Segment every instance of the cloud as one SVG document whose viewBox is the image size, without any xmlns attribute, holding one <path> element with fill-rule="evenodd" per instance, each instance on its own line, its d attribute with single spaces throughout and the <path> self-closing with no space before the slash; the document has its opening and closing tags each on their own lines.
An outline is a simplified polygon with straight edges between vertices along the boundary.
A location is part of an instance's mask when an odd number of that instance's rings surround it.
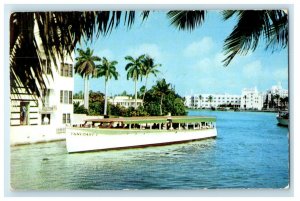
<svg viewBox="0 0 300 201">
<path fill-rule="evenodd" d="M 208 71 L 212 68 L 213 64 L 212 59 L 207 57 L 207 58 L 202 59 L 198 61 L 196 65 L 194 67 L 195 70 Z"/>
<path fill-rule="evenodd" d="M 243 72 L 244 76 L 248 77 L 249 78 L 255 78 L 264 77 L 264 71 L 263 73 L 261 62 L 258 60 L 252 62 L 248 64 L 246 64 L 243 68 Z"/>
<path fill-rule="evenodd" d="M 97 51 L 97 52 L 96 56 L 97 55 L 100 57 L 105 57 L 110 60 L 114 59 L 114 55 L 112 51 L 109 49 L 105 49 L 101 50 Z"/>
<path fill-rule="evenodd" d="M 288 78 L 288 68 L 282 68 L 278 69 L 273 72 L 273 76 L 276 81 L 286 81 Z"/>
<path fill-rule="evenodd" d="M 208 57 L 203 58 L 197 61 L 195 65 L 192 66 L 192 69 L 197 71 L 197 70 L 208 73 L 216 73 L 220 72 L 220 70 L 224 69 L 222 65 L 222 61 L 224 57 L 224 55 L 220 53 L 216 53 L 218 54 L 212 55 Z"/>
<path fill-rule="evenodd" d="M 137 57 L 143 54 L 148 54 L 158 62 L 158 63 L 161 62 L 162 58 L 162 53 L 158 45 L 154 44 L 145 43 L 138 46 L 131 48 L 127 51 L 126 56 L 129 55 L 135 57 Z"/>
<path fill-rule="evenodd" d="M 212 38 L 209 37 L 205 37 L 198 41 L 193 42 L 186 47 L 183 52 L 184 56 L 188 57 L 192 57 L 201 55 L 209 53 L 213 48 L 214 44 Z"/>
</svg>

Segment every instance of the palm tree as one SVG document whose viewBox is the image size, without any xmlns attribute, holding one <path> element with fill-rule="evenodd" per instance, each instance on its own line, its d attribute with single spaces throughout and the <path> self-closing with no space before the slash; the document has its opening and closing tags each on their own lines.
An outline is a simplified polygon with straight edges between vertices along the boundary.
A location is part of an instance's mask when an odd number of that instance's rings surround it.
<svg viewBox="0 0 300 201">
<path fill-rule="evenodd" d="M 289 99 L 290 98 L 286 97 L 285 96 L 284 101 L 285 108 L 288 108 Z"/>
<path fill-rule="evenodd" d="M 167 84 L 165 80 L 166 79 L 161 79 L 163 80 L 158 80 L 155 86 L 153 86 L 153 88 L 156 94 L 160 96 L 160 115 L 164 114 L 162 112 L 162 110 L 163 100 L 164 96 L 168 94 L 171 90 L 170 89 L 170 84 Z"/>
<path fill-rule="evenodd" d="M 279 94 L 275 94 L 274 97 L 275 100 L 276 98 L 277 110 L 279 109 L 279 105 L 280 95 Z"/>
<path fill-rule="evenodd" d="M 203 99 L 202 95 L 199 95 L 200 109 L 201 107 L 202 99 Z"/>
<path fill-rule="evenodd" d="M 285 98 L 284 97 L 280 97 L 281 108 L 285 108 L 286 104 L 285 102 Z"/>
<path fill-rule="evenodd" d="M 246 111 L 246 106 L 247 100 L 246 102 L 247 98 L 247 95 L 244 95 L 245 105 L 244 103 L 244 108 Z"/>
<path fill-rule="evenodd" d="M 118 62 L 116 61 L 109 61 L 104 57 L 102 58 L 102 62 L 101 64 L 96 66 L 97 71 L 94 77 L 98 78 L 103 76 L 105 79 L 105 98 L 104 111 L 104 115 L 107 115 L 107 107 L 108 89 L 108 81 L 112 78 L 114 78 L 116 81 L 118 78 L 119 74 L 116 70 L 116 66 Z"/>
<path fill-rule="evenodd" d="M 228 66 L 232 60 L 237 54 L 244 55 L 250 50 L 254 51 L 256 49 L 261 38 L 266 41 L 266 49 L 271 48 L 275 51 L 278 47 L 283 49 L 287 47 L 288 43 L 288 15 L 286 11 L 282 10 L 228 10 L 221 12 L 225 21 L 237 15 L 237 23 L 233 30 L 225 40 L 223 48 L 226 57 L 223 61 L 225 66 Z M 207 11 L 201 10 L 203 11 L 170 11 L 166 14 L 170 18 L 171 24 L 179 29 L 192 31 L 197 27 L 203 24 Z"/>
<path fill-rule="evenodd" d="M 79 53 L 79 56 L 74 59 L 77 61 L 74 67 L 75 71 L 75 73 L 78 73 L 84 80 L 84 105 L 85 109 L 88 109 L 89 107 L 89 94 L 88 85 L 89 77 L 94 74 L 96 73 L 96 62 L 102 61 L 101 60 L 101 58 L 93 55 L 93 50 L 92 50 L 89 48 L 85 49 L 87 50 L 85 51 L 81 49 L 77 48 L 77 52 Z"/>
<path fill-rule="evenodd" d="M 160 71 L 156 69 L 158 67 L 162 65 L 160 64 L 156 64 L 154 63 L 154 59 L 152 58 L 148 55 L 147 54 L 143 60 L 143 67 L 142 69 L 143 73 L 143 77 L 144 75 L 146 79 L 145 80 L 145 89 L 143 95 L 143 103 L 144 101 L 145 95 L 147 91 L 147 83 L 148 77 L 151 73 L 152 74 L 156 77 L 157 75 Z"/>
<path fill-rule="evenodd" d="M 79 42 L 83 40 L 87 41 L 97 38 L 101 35 L 106 35 L 112 32 L 112 30 L 119 26 L 121 19 L 124 19 L 124 25 L 130 27 L 134 22 L 136 13 L 133 11 L 85 11 L 81 12 L 15 12 L 10 15 L 10 70 L 11 80 L 10 85 L 12 91 L 17 86 L 22 85 L 28 93 L 34 94 L 40 97 L 42 92 L 46 87 L 46 82 L 42 76 L 46 70 L 40 67 L 40 62 L 42 59 L 42 55 L 52 60 L 57 68 L 57 57 L 63 60 L 66 55 L 70 56 Z M 226 38 L 223 50 L 227 56 L 223 64 L 227 66 L 237 54 L 245 54 L 250 50 L 254 51 L 261 37 L 265 37 L 266 41 L 266 48 L 286 48 L 288 44 L 288 15 L 286 11 L 282 10 L 237 10 L 233 11 L 223 11 L 224 21 L 236 15 L 238 21 L 231 34 Z M 203 23 L 206 15 L 207 11 L 199 10 L 201 11 L 171 11 L 166 14 L 171 19 L 171 23 L 180 29 L 188 30 L 192 31 Z M 148 17 L 150 11 L 143 11 L 141 14 L 143 20 Z"/>
<path fill-rule="evenodd" d="M 142 55 L 135 59 L 134 58 L 130 56 L 126 56 L 125 59 L 130 62 L 125 66 L 125 70 L 128 71 L 127 74 L 127 79 L 128 81 L 130 77 L 134 82 L 135 84 L 135 109 L 137 109 L 137 83 L 138 79 L 142 77 L 143 73 L 143 60 L 145 57 L 145 55 Z"/>
<path fill-rule="evenodd" d="M 211 106 L 212 108 L 211 103 L 213 99 L 212 95 L 211 94 L 208 98 L 208 100 L 210 103 L 210 108 Z"/>
<path fill-rule="evenodd" d="M 46 70 L 40 67 L 40 61 L 45 58 L 53 60 L 56 69 L 60 60 L 64 60 L 64 57 L 71 56 L 77 44 L 81 41 L 90 41 L 102 35 L 108 35 L 113 30 L 122 24 L 129 27 L 134 23 L 136 16 L 136 12 L 132 11 L 82 11 L 80 12 L 15 12 L 10 15 L 10 57 L 9 57 L 11 77 L 10 84 L 12 92 L 18 87 L 22 87 L 30 94 L 34 94 L 38 97 L 41 97 L 42 91 L 47 88 L 46 81 L 42 74 L 46 74 Z M 141 14 L 142 19 L 145 20 L 149 14 L 149 11 L 143 11 Z M 53 74 L 51 68 L 49 74 Z M 124 19 L 124 23 L 119 22 Z"/>
</svg>

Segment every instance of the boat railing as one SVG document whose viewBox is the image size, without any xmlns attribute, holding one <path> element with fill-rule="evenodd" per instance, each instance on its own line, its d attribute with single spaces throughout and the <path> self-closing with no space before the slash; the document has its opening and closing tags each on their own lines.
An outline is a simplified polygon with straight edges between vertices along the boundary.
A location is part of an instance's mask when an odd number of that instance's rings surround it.
<svg viewBox="0 0 300 201">
<path fill-rule="evenodd" d="M 132 130 L 130 129 L 141 130 L 194 130 L 211 129 L 215 128 L 215 123 L 213 122 L 203 122 L 195 123 L 197 122 L 191 123 L 174 123 L 171 121 L 167 121 L 163 123 L 135 123 L 129 124 L 131 123 L 115 122 L 96 122 L 98 123 L 92 122 L 86 122 L 83 124 L 77 124 L 73 125 L 73 127 L 78 128 L 100 128 L 119 129 L 127 129 Z"/>
</svg>

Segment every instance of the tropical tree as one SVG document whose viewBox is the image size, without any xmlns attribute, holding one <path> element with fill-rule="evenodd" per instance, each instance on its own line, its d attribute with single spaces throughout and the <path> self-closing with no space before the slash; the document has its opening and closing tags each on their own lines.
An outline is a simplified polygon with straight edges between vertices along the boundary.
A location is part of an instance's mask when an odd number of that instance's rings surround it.
<svg viewBox="0 0 300 201">
<path fill-rule="evenodd" d="M 45 57 L 51 59 L 57 68 L 58 59 L 62 60 L 66 55 L 71 56 L 77 44 L 82 40 L 89 41 L 102 35 L 106 35 L 112 32 L 112 30 L 120 25 L 121 19 L 124 19 L 124 25 L 131 27 L 135 20 L 136 13 L 133 11 L 84 11 L 80 12 L 15 12 L 10 15 L 10 55 L 9 59 L 11 80 L 10 85 L 12 90 L 21 85 L 27 92 L 40 97 L 42 92 L 46 87 L 46 81 L 42 75 L 47 71 L 40 67 L 40 61 Z M 223 62 L 226 67 L 236 55 L 241 55 L 245 54 L 250 50 L 254 51 L 262 37 L 264 37 L 267 49 L 272 48 L 273 50 L 286 48 L 288 44 L 288 15 L 286 10 L 234 10 L 222 12 L 225 21 L 237 15 L 237 22 L 232 32 L 225 40 L 223 52 L 227 56 Z M 207 11 L 199 10 L 201 11 L 171 11 L 167 13 L 173 25 L 180 29 L 191 31 L 200 26 L 204 22 Z M 148 17 L 150 11 L 143 11 L 141 14 L 143 20 Z M 52 74 L 52 69 L 49 73 Z"/>
<path fill-rule="evenodd" d="M 286 109 L 288 106 L 289 98 L 287 97 L 285 97 L 283 101 L 284 101 L 284 105 Z"/>
<path fill-rule="evenodd" d="M 112 78 L 114 78 L 116 81 L 118 78 L 119 74 L 116 69 L 117 61 L 110 61 L 103 57 L 102 60 L 101 64 L 97 65 L 96 68 L 96 74 L 94 74 L 94 77 L 98 78 L 99 77 L 104 77 L 105 81 L 105 98 L 104 111 L 104 115 L 107 115 L 107 110 L 108 86 L 108 81 Z"/>
<path fill-rule="evenodd" d="M 279 105 L 280 95 L 279 94 L 275 94 L 274 97 L 275 101 L 276 99 L 277 111 L 279 109 Z"/>
<path fill-rule="evenodd" d="M 155 92 L 159 97 L 160 95 L 160 115 L 163 115 L 162 110 L 163 100 L 164 96 L 165 96 L 171 91 L 169 82 L 168 84 L 167 84 L 165 79 L 161 79 L 163 80 L 158 80 L 155 86 L 153 86 L 153 88 Z"/>
<path fill-rule="evenodd" d="M 47 73 L 46 69 L 41 67 L 40 62 L 45 58 L 52 60 L 56 68 L 60 62 L 67 56 L 71 56 L 77 44 L 81 41 L 91 41 L 97 38 L 101 35 L 107 35 L 121 24 L 121 19 L 124 20 L 124 25 L 130 27 L 134 23 L 136 16 L 136 12 L 132 11 L 87 11 L 75 12 L 15 12 L 10 15 L 10 48 L 9 46 L 10 55 L 9 59 L 10 65 L 10 80 L 11 92 L 18 87 L 22 87 L 30 94 L 34 94 L 38 97 L 41 97 L 42 91 L 47 88 L 46 79 L 42 76 Z M 144 11 L 140 13 L 143 20 L 149 15 L 149 11 Z M 53 75 L 52 69 L 48 72 Z"/>
<path fill-rule="evenodd" d="M 281 108 L 285 108 L 286 104 L 285 99 L 284 97 L 280 97 Z"/>
<path fill-rule="evenodd" d="M 143 60 L 145 57 L 145 55 L 142 55 L 135 59 L 131 56 L 126 56 L 125 59 L 126 60 L 130 62 L 125 66 L 125 70 L 128 71 L 127 74 L 127 80 L 131 79 L 130 78 L 134 81 L 135 85 L 135 107 L 133 108 L 137 109 L 137 83 L 138 79 L 142 77 L 143 73 Z"/>
<path fill-rule="evenodd" d="M 202 103 L 202 99 L 203 99 L 202 95 L 199 95 L 200 107 L 200 109 L 202 104 L 200 103 Z"/>
<path fill-rule="evenodd" d="M 96 62 L 102 61 L 101 60 L 101 58 L 93 55 L 93 50 L 92 50 L 89 48 L 85 49 L 87 50 L 85 51 L 79 48 L 77 48 L 77 53 L 78 51 L 79 56 L 74 59 L 77 61 L 74 67 L 75 71 L 75 73 L 78 73 L 84 80 L 84 106 L 87 110 L 89 107 L 89 96 L 88 83 L 90 76 L 96 74 Z"/>
<path fill-rule="evenodd" d="M 152 58 L 148 55 L 147 54 L 143 60 L 143 65 L 142 72 L 144 77 L 145 75 L 145 87 L 143 95 L 143 103 L 144 101 L 145 95 L 147 91 L 147 83 L 149 75 L 153 74 L 156 78 L 157 75 L 160 71 L 156 69 L 158 67 L 162 65 L 160 64 L 156 64 L 154 63 L 154 59 Z"/>
<path fill-rule="evenodd" d="M 237 22 L 233 30 L 225 40 L 224 42 L 223 51 L 226 57 L 223 61 L 225 66 L 228 66 L 232 60 L 237 55 L 243 55 L 247 54 L 249 50 L 254 51 L 262 38 L 266 43 L 266 49 L 272 48 L 272 50 L 283 49 L 288 46 L 288 15 L 286 10 L 226 10 L 222 12 L 222 14 L 225 21 L 235 16 L 237 17 Z M 203 24 L 207 11 L 202 10 L 198 11 L 168 11 L 167 16 L 171 19 L 171 24 L 181 30 L 187 30 L 191 31 Z"/>
<path fill-rule="evenodd" d="M 208 101 L 210 102 L 210 106 L 211 108 L 211 103 L 213 99 L 214 98 L 210 95 L 208 98 Z"/>
<path fill-rule="evenodd" d="M 247 100 L 246 102 L 247 98 L 247 95 L 244 95 L 244 101 L 245 99 L 244 104 L 244 108 L 246 111 L 246 106 Z"/>
</svg>

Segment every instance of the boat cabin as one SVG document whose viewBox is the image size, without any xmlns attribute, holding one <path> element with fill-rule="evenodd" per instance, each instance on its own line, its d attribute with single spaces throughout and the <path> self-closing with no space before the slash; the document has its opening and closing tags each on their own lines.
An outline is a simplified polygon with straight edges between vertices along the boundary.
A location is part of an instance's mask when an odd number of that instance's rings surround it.
<svg viewBox="0 0 300 201">
<path fill-rule="evenodd" d="M 120 129 L 146 129 L 153 130 L 151 129 L 164 130 L 185 130 L 192 129 L 194 130 L 214 128 L 216 121 L 216 117 L 194 116 L 153 116 L 149 117 L 125 117 L 113 118 L 95 119 L 91 119 L 85 120 L 85 123 L 80 125 L 74 125 L 74 127 L 93 128 L 99 128 Z"/>
</svg>

